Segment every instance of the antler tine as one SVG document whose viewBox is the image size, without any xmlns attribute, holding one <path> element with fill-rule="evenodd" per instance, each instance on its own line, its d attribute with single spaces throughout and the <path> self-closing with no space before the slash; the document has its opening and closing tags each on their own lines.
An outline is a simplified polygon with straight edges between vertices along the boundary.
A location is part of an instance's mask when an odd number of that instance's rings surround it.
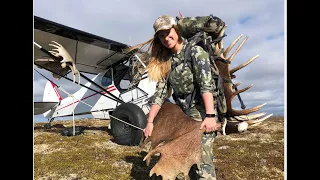
<svg viewBox="0 0 320 180">
<path fill-rule="evenodd" d="M 58 49 L 54 49 L 52 50 L 57 50 L 58 51 L 60 47 L 61 49 L 61 45 L 54 41 L 51 41 L 56 44 L 50 44 L 48 45 L 56 48 Z"/>
<path fill-rule="evenodd" d="M 60 47 L 64 47 L 63 46 L 55 41 L 51 41 L 56 44 Z"/>
<path fill-rule="evenodd" d="M 224 57 L 228 57 L 227 56 L 230 51 L 239 40 L 242 36 L 242 34 L 240 34 L 229 46 L 224 52 L 223 55 Z"/>
<path fill-rule="evenodd" d="M 80 74 L 78 70 L 76 68 L 74 64 L 73 62 L 71 66 L 70 64 L 68 65 L 72 73 L 73 77 L 73 83 L 75 83 L 75 78 L 76 80 L 75 76 L 77 73 L 78 77 L 78 85 L 80 85 Z M 62 63 L 61 66 L 64 64 L 66 63 Z"/>
<path fill-rule="evenodd" d="M 234 116 L 234 117 L 232 117 L 232 120 L 236 120 L 236 121 L 246 121 L 247 119 L 246 118 L 243 118 L 241 116 Z M 242 115 L 243 116 L 243 115 Z"/>
<path fill-rule="evenodd" d="M 215 54 L 220 54 L 220 53 L 222 49 L 222 48 L 219 47 L 219 44 L 216 44 L 215 47 Z M 224 58 L 222 52 L 220 56 L 220 57 Z M 220 43 L 222 41 L 221 39 Z"/>
<path fill-rule="evenodd" d="M 248 86 L 247 87 L 237 91 L 233 92 L 234 95 L 236 95 L 243 92 L 247 90 L 253 86 L 253 84 L 252 84 Z"/>
<path fill-rule="evenodd" d="M 80 85 L 80 81 L 81 77 L 80 79 L 80 74 L 78 70 L 77 69 L 78 79 L 78 85 Z"/>
<path fill-rule="evenodd" d="M 227 117 L 228 122 L 235 122 L 244 121 L 242 120 L 237 119 L 238 116 L 229 116 L 231 117 Z"/>
<path fill-rule="evenodd" d="M 246 121 L 256 119 L 265 115 L 267 113 L 264 112 L 262 113 L 260 113 L 252 115 L 245 115 L 237 116 L 233 117 L 237 119 L 237 120 L 241 120 Z"/>
<path fill-rule="evenodd" d="M 72 73 L 73 79 L 73 83 L 75 83 L 75 75 L 74 70 L 72 66 L 73 65 L 68 65 Z"/>
<path fill-rule="evenodd" d="M 262 108 L 266 103 L 262 104 L 248 109 L 240 110 L 236 110 L 232 109 L 230 113 L 231 114 L 234 116 L 241 115 L 245 115 L 250 114 L 257 111 L 261 110 Z"/>
<path fill-rule="evenodd" d="M 250 127 L 258 126 L 258 125 L 273 115 L 273 113 L 270 114 L 262 118 L 254 120 L 251 120 L 247 121 Z"/>
<path fill-rule="evenodd" d="M 159 150 L 159 148 L 154 148 L 156 149 L 153 149 L 147 153 L 148 154 L 144 157 L 143 161 L 144 161 L 150 158 L 153 154 L 160 153 Z"/>
<path fill-rule="evenodd" d="M 71 70 L 73 69 L 72 73 L 73 75 L 73 81 L 75 84 L 75 76 L 77 73 L 78 77 L 78 85 L 80 85 L 80 74 L 78 70 L 76 68 L 73 62 L 71 66 L 70 64 L 69 66 Z"/>
<path fill-rule="evenodd" d="M 233 61 L 232 60 L 234 57 L 239 51 L 248 38 L 248 36 L 245 37 L 245 38 L 240 44 L 235 51 L 228 59 L 229 61 Z"/>
<path fill-rule="evenodd" d="M 260 56 L 258 55 L 255 56 L 251 58 L 251 59 L 244 63 L 230 70 L 230 75 L 237 71 L 246 66 L 252 62 Z"/>
</svg>

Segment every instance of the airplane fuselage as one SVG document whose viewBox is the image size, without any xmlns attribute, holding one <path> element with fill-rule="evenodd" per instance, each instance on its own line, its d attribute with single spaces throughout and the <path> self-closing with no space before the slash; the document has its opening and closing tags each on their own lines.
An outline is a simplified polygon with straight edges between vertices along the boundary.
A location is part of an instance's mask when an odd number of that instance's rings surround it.
<svg viewBox="0 0 320 180">
<path fill-rule="evenodd" d="M 71 95 L 59 101 L 59 105 L 43 114 L 47 118 L 52 118 L 68 116 L 77 115 L 92 114 L 96 118 L 105 119 L 109 119 L 109 113 L 115 109 L 121 103 L 109 98 L 107 98 L 111 96 L 105 92 L 100 88 L 88 81 L 85 85 L 86 87 L 81 87 L 78 91 Z M 141 107 L 148 114 L 147 110 L 142 107 L 147 103 L 149 98 L 153 95 L 156 83 L 146 78 L 140 81 L 138 87 L 125 91 L 121 93 L 115 85 L 112 76 L 107 76 L 113 73 L 107 71 L 112 71 L 111 67 L 110 69 L 104 71 L 95 76 L 91 80 L 100 86 L 107 91 L 120 99 L 125 102 L 131 102 Z M 100 92 L 108 97 L 104 96 L 87 88 L 88 87 Z M 46 95 L 46 92 L 44 92 L 44 99 Z M 60 96 L 60 93 L 55 95 Z M 78 86 L 76 83 L 73 85 Z"/>
</svg>

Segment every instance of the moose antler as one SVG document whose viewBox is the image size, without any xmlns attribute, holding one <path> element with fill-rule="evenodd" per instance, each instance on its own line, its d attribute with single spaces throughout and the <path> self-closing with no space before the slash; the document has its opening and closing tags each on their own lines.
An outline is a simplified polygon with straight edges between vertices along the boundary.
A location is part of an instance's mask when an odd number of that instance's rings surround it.
<svg viewBox="0 0 320 180">
<path fill-rule="evenodd" d="M 200 158 L 201 134 L 205 131 L 200 129 L 201 123 L 200 121 L 196 121 L 184 114 L 180 107 L 172 103 L 166 102 L 162 106 L 158 114 L 154 120 L 154 129 L 151 136 L 146 139 L 141 146 L 142 148 L 151 141 L 150 150 L 144 159 L 149 167 L 152 154 L 160 153 L 161 157 L 157 163 L 151 170 L 149 175 L 151 176 L 155 173 L 157 175 L 161 175 L 163 179 L 167 179 L 174 180 L 177 175 L 182 172 L 187 177 L 190 169 L 193 164 L 199 164 Z"/>
<path fill-rule="evenodd" d="M 233 109 L 232 105 L 232 101 L 234 97 L 247 90 L 253 86 L 252 84 L 247 87 L 240 90 L 236 88 L 240 83 L 234 84 L 232 82 L 232 78 L 234 73 L 252 62 L 257 59 L 259 55 L 254 56 L 246 62 L 230 70 L 230 64 L 234 58 L 248 38 L 248 36 L 243 40 L 232 54 L 228 57 L 229 52 L 240 39 L 242 37 L 242 33 L 233 41 L 227 49 L 223 53 L 223 40 L 222 40 L 214 46 L 216 55 L 220 53 L 220 57 L 229 63 L 227 63 L 216 61 L 216 64 L 219 70 L 220 74 L 224 80 L 224 91 L 226 99 L 227 105 L 228 122 L 238 122 L 246 121 L 248 125 L 260 124 L 264 120 L 268 118 L 274 114 L 271 114 L 265 117 L 260 118 L 261 116 L 254 115 L 252 116 L 244 116 L 252 113 L 262 109 L 262 108 L 266 103 L 253 107 L 248 109 L 238 110 Z M 223 37 L 226 26 L 220 31 L 219 37 Z"/>
<path fill-rule="evenodd" d="M 75 76 L 77 73 L 79 78 L 78 83 L 79 85 L 80 83 L 80 74 L 78 70 L 77 70 L 73 59 L 64 47 L 60 44 L 54 41 L 51 41 L 56 44 L 49 44 L 49 46 L 52 46 L 56 48 L 57 49 L 53 49 L 50 51 L 49 51 L 50 53 L 57 57 L 61 56 L 63 59 L 60 61 L 61 65 L 62 68 L 66 68 L 67 64 L 68 66 L 72 72 L 73 77 L 73 81 L 75 84 Z M 56 52 L 54 51 L 58 51 Z"/>
</svg>

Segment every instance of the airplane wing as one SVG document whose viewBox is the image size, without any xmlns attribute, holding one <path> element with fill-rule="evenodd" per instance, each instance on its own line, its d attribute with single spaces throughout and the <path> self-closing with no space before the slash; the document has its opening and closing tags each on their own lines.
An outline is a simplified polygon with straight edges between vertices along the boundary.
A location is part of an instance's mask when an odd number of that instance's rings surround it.
<svg viewBox="0 0 320 180">
<path fill-rule="evenodd" d="M 34 102 L 34 115 L 37 115 L 42 114 L 49 110 L 58 104 L 60 102 Z"/>
<path fill-rule="evenodd" d="M 34 42 L 38 44 L 47 50 L 52 50 L 53 47 L 47 44 L 53 43 L 50 41 L 55 41 L 62 45 L 69 53 L 75 61 L 76 68 L 81 72 L 92 74 L 97 74 L 106 69 L 119 63 L 123 62 L 129 58 L 129 55 L 124 53 L 124 50 L 129 46 L 112 40 L 101 37 L 82 31 L 60 24 L 35 16 L 34 17 Z M 51 71 L 59 72 L 59 74 L 63 76 L 69 73 L 69 71 L 60 67 L 60 63 L 58 62 L 52 66 L 47 66 L 48 63 L 52 63 L 53 59 L 50 59 L 50 57 L 39 49 L 34 47 L 34 64 L 47 68 Z"/>
</svg>

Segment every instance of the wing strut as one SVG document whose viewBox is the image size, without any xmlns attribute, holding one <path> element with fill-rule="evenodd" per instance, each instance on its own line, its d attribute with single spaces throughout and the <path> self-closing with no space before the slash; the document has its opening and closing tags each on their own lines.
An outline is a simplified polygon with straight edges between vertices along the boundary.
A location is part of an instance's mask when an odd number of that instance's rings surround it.
<svg viewBox="0 0 320 180">
<path fill-rule="evenodd" d="M 116 97 L 115 99 L 112 97 L 107 96 L 101 92 L 98 91 L 86 86 L 81 83 L 78 85 L 80 85 L 88 89 L 97 93 L 99 93 L 99 94 L 111 99 L 120 103 L 124 103 L 124 101 L 123 101 L 117 97 L 107 91 L 103 90 L 105 92 L 112 95 L 112 96 Z M 58 75 L 72 82 L 73 82 L 73 80 L 67 77 L 62 76 L 58 73 L 51 71 L 44 67 L 40 65 L 36 65 L 39 66 L 41 68 L 46 69 L 46 70 Z M 47 78 L 44 76 L 46 79 L 52 82 L 52 81 Z M 36 70 L 35 68 L 34 70 Z M 91 79 L 90 80 L 91 82 Z"/>
</svg>

